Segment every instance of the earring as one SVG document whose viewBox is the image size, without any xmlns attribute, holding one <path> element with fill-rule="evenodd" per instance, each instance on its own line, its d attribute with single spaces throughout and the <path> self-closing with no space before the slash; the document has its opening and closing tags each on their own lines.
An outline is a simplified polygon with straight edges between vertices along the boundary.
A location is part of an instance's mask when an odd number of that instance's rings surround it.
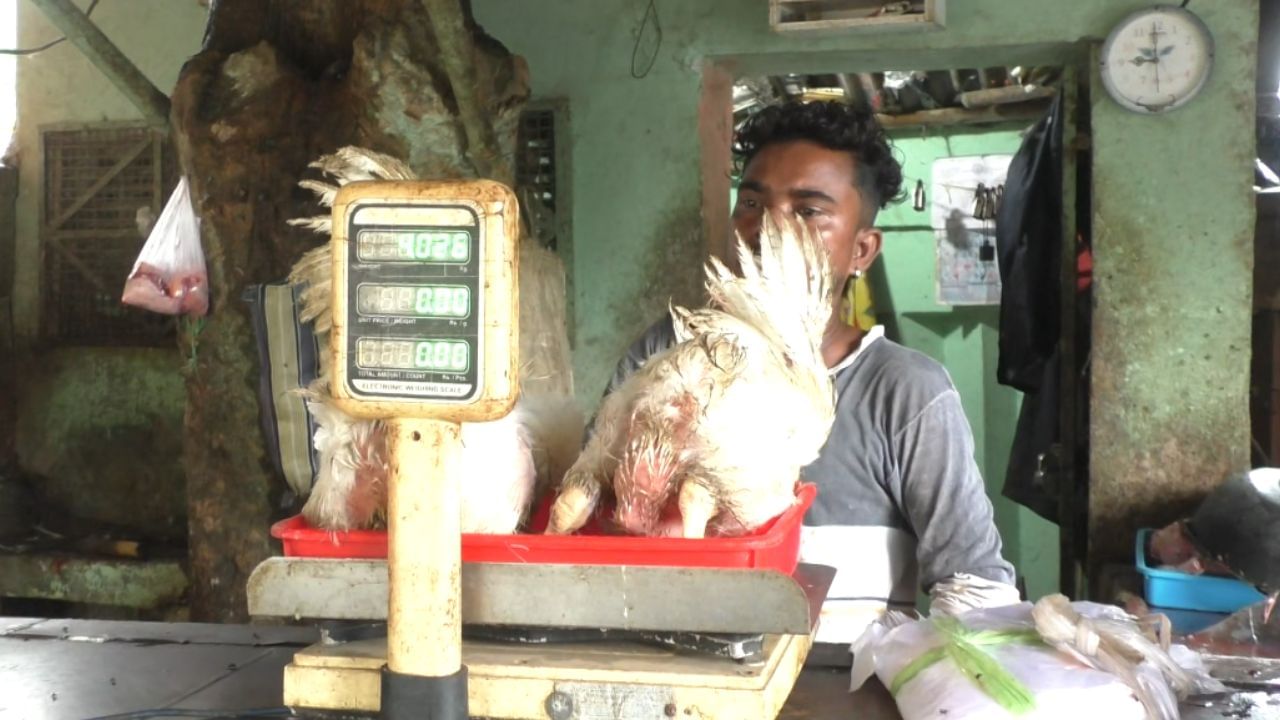
<svg viewBox="0 0 1280 720">
<path fill-rule="evenodd" d="M 918 212 L 926 210 L 926 195 L 924 186 L 922 180 L 917 180 L 917 184 L 914 192 L 913 209 Z"/>
<path fill-rule="evenodd" d="M 857 284 L 863 274 L 862 269 L 855 269 L 847 279 L 842 292 L 842 296 L 840 316 L 843 323 L 851 327 L 858 327 L 857 316 Z"/>
</svg>

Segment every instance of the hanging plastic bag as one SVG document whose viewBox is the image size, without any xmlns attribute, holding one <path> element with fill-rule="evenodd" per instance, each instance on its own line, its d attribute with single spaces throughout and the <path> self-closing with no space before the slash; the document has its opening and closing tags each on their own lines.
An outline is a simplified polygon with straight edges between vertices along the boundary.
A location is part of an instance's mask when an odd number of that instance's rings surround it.
<svg viewBox="0 0 1280 720">
<path fill-rule="evenodd" d="M 122 303 L 163 314 L 202 316 L 207 313 L 209 301 L 207 273 L 200 240 L 199 221 L 193 210 L 186 181 L 182 178 L 167 202 L 139 255 L 124 288 Z"/>
</svg>

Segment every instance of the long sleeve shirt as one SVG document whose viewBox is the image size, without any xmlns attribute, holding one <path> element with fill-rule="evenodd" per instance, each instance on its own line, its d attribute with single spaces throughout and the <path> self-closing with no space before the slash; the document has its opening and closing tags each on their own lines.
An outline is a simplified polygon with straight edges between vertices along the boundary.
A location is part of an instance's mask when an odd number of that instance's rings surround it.
<svg viewBox="0 0 1280 720">
<path fill-rule="evenodd" d="M 993 509 L 973 455 L 974 441 L 957 392 L 944 368 L 931 358 L 885 339 L 879 326 L 864 337 L 858 350 L 830 370 L 838 398 L 832 431 L 818 458 L 801 472 L 802 479 L 817 484 L 819 495 L 805 517 L 801 546 L 801 561 L 834 566 L 838 571 L 823 608 L 818 641 L 849 643 L 886 608 L 913 609 L 917 587 L 927 592 L 960 576 L 1011 586 L 1015 580 L 1012 566 L 1001 557 L 1001 540 L 993 522 Z M 651 356 L 676 344 L 670 318 L 651 327 L 623 357 L 606 392 L 613 392 Z"/>
</svg>

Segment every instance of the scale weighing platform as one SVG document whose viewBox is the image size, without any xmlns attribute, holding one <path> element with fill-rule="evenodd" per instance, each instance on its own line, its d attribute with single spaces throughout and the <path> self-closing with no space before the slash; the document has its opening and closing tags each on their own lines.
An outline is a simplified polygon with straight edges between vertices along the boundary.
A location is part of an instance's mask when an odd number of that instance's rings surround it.
<svg viewBox="0 0 1280 720">
<path fill-rule="evenodd" d="M 511 412 L 518 389 L 518 205 L 509 188 L 490 181 L 352 183 L 339 190 L 333 209 L 333 330 L 330 338 L 334 401 L 348 414 L 387 422 L 391 463 L 387 561 L 273 557 L 255 569 L 248 586 L 250 615 L 321 621 L 323 641 L 295 654 L 284 672 L 284 704 L 299 709 L 452 720 L 470 717 L 569 720 L 679 717 L 740 719 L 776 718 L 801 671 L 834 570 L 801 564 L 792 575 L 766 570 L 639 566 L 461 562 L 459 479 L 452 471 L 459 447 L 459 422 L 495 420 Z"/>
</svg>

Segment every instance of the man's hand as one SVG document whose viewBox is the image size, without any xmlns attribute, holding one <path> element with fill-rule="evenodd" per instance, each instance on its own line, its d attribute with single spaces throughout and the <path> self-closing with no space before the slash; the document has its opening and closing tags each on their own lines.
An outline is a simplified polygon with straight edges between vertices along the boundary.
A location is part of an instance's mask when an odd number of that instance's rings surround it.
<svg viewBox="0 0 1280 720">
<path fill-rule="evenodd" d="M 931 614 L 955 616 L 973 609 L 999 607 L 1021 603 L 1020 594 L 1016 587 L 975 576 L 961 573 L 952 576 L 935 584 L 930 591 L 931 603 L 930 608 Z"/>
</svg>

